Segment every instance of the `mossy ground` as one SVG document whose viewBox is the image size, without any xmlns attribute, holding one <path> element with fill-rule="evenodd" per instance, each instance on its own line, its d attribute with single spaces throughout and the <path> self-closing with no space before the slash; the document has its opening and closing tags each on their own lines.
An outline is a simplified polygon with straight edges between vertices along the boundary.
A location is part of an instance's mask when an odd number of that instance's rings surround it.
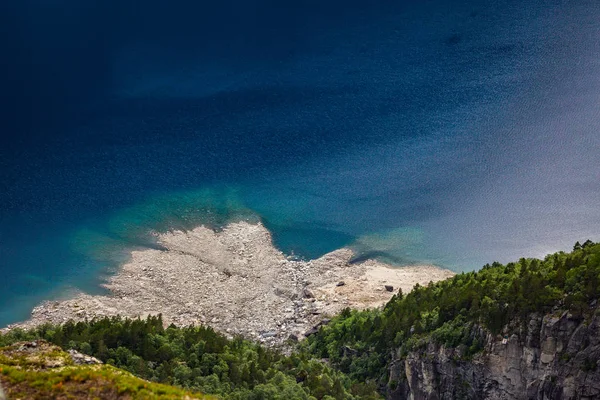
<svg viewBox="0 0 600 400">
<path fill-rule="evenodd" d="M 149 382 L 135 377 L 129 373 L 108 365 L 74 365 L 68 354 L 59 350 L 56 346 L 44 344 L 39 348 L 21 351 L 17 345 L 0 349 L 0 381 L 9 399 L 210 399 L 213 398 L 166 385 Z"/>
</svg>

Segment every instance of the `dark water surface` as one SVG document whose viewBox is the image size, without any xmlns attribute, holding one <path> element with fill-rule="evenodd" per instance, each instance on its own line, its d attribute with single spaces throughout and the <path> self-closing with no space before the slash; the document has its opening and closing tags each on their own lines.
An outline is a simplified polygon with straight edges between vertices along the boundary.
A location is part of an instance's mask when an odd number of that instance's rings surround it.
<svg viewBox="0 0 600 400">
<path fill-rule="evenodd" d="M 102 277 L 125 260 L 130 249 L 156 246 L 150 232 L 189 228 L 204 223 L 217 227 L 236 219 L 262 220 L 272 231 L 280 249 L 304 257 L 316 257 L 342 246 L 353 246 L 360 257 L 376 256 L 398 264 L 433 263 L 459 271 L 477 268 L 485 263 L 569 249 L 576 240 L 600 240 L 600 5 L 598 1 L 338 1 L 155 1 L 28 0 L 0 5 L 2 105 L 2 142 L 0 156 L 0 325 L 24 318 L 37 300 L 60 297 L 68 285 L 96 292 Z"/>
</svg>

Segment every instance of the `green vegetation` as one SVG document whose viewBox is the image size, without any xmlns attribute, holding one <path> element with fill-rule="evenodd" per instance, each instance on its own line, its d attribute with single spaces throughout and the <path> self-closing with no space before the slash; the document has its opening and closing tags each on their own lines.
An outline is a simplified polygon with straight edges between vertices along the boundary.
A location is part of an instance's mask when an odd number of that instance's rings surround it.
<svg viewBox="0 0 600 400">
<path fill-rule="evenodd" d="M 229 399 L 379 399 L 376 389 L 389 385 L 393 387 L 398 382 L 388 382 L 388 369 L 392 359 L 423 347 L 432 342 L 457 349 L 456 357 L 463 360 L 470 359 L 482 350 L 487 332 L 498 334 L 516 330 L 535 312 L 542 313 L 569 310 L 575 318 L 585 318 L 596 306 L 600 276 L 600 245 L 587 240 L 583 245 L 577 243 L 571 253 L 561 252 L 547 256 L 544 260 L 522 259 L 514 263 L 485 265 L 480 271 L 460 274 L 451 279 L 424 287 L 418 285 L 406 296 L 399 291 L 382 310 L 355 311 L 347 309 L 302 343 L 294 353 L 288 356 L 239 338 L 230 340 L 206 327 L 164 328 L 160 317 L 150 317 L 145 320 L 109 318 L 77 323 L 69 322 L 61 326 L 43 326 L 31 331 L 14 330 L 0 338 L 0 346 L 40 337 L 66 349 L 72 348 L 95 357 L 149 381 L 168 384 Z M 591 360 L 583 367 L 591 370 L 597 369 L 596 362 Z"/>
<path fill-rule="evenodd" d="M 133 397 L 139 399 L 181 399 L 185 398 L 206 399 L 210 397 L 192 393 L 181 389 L 166 385 L 147 382 L 110 366 L 104 366 L 93 368 L 88 366 L 70 367 L 55 371 L 24 371 L 20 368 L 0 365 L 0 373 L 8 395 L 12 398 L 57 398 L 63 396 L 67 398 L 106 398 Z"/>
<path fill-rule="evenodd" d="M 280 399 L 284 400 L 305 399 L 379 399 L 374 387 L 350 381 L 345 375 L 329 367 L 321 361 L 299 354 L 288 356 L 239 338 L 230 340 L 207 327 L 169 327 L 165 329 L 160 317 L 150 317 L 145 320 L 130 320 L 116 317 L 76 323 L 68 322 L 61 326 L 41 326 L 29 332 L 15 330 L 0 338 L 0 345 L 40 338 L 67 349 L 71 348 L 92 356 L 150 381 L 174 385 L 187 389 L 221 396 L 230 399 Z"/>
<path fill-rule="evenodd" d="M 206 400 L 214 398 L 169 386 L 145 381 L 119 369 L 108 365 L 91 365 L 75 366 L 68 354 L 53 346 L 42 346 L 29 354 L 16 351 L 17 346 L 12 348 L 8 347 L 0 349 L 0 381 L 7 392 L 9 398 L 45 399 L 68 398 L 92 398 L 115 399 L 125 398 L 148 399 L 201 399 Z"/>
<path fill-rule="evenodd" d="M 402 355 L 433 342 L 460 349 L 459 358 L 468 359 L 482 349 L 485 330 L 498 334 L 511 327 L 517 329 L 519 324 L 528 322 L 528 316 L 534 312 L 549 312 L 567 309 L 576 317 L 583 318 L 588 313 L 599 297 L 600 270 L 600 245 L 587 240 L 583 245 L 577 243 L 571 253 L 560 252 L 547 256 L 544 260 L 532 259 L 522 259 L 515 263 L 485 265 L 480 271 L 460 274 L 451 279 L 424 287 L 417 285 L 406 297 L 400 292 L 381 310 L 354 311 L 346 310 L 302 344 L 303 351 L 318 358 L 329 358 L 332 365 L 356 381 L 376 381 L 381 384 L 387 383 L 388 366 L 393 354 Z"/>
</svg>

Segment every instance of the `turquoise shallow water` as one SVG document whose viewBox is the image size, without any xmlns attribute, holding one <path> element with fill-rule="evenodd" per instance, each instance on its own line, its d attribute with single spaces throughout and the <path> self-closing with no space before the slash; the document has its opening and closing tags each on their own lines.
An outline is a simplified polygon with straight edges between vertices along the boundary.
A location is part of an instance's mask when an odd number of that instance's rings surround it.
<svg viewBox="0 0 600 400">
<path fill-rule="evenodd" d="M 218 228 L 233 220 L 262 221 L 272 232 L 276 245 L 288 254 L 310 258 L 350 245 L 360 258 L 376 257 L 399 265 L 431 263 L 459 271 L 471 270 L 493 260 L 506 261 L 570 248 L 576 240 L 599 240 L 600 212 L 600 117 L 600 63 L 600 5 L 592 0 L 569 3 L 559 1 L 453 2 L 317 2 L 213 4 L 177 1 L 169 7 L 149 0 L 142 9 L 132 2 L 33 1 L 9 4 L 1 17 L 8 62 L 0 66 L 6 104 L 2 109 L 4 135 L 0 153 L 0 325 L 23 319 L 38 301 L 67 295 L 69 286 L 99 293 L 102 279 L 127 259 L 130 250 L 157 246 L 151 233 L 206 224 Z"/>
</svg>

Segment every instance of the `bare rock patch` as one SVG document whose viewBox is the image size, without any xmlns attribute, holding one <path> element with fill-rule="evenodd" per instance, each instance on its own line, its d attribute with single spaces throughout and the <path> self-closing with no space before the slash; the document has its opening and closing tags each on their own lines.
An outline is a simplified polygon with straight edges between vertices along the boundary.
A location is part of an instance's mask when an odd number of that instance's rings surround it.
<svg viewBox="0 0 600 400">
<path fill-rule="evenodd" d="M 306 261 L 290 259 L 273 246 L 270 233 L 263 225 L 237 221 L 217 232 L 202 226 L 188 232 L 179 231 L 161 234 L 158 240 L 165 250 L 150 249 L 132 252 L 131 259 L 104 285 L 111 293 L 102 297 L 80 293 L 66 301 L 48 301 L 34 308 L 30 320 L 10 326 L 29 327 L 48 322 L 61 323 L 71 319 L 76 321 L 98 317 L 118 315 L 134 318 L 162 314 L 165 323 L 179 325 L 206 324 L 230 336 L 239 335 L 271 345 L 283 345 L 289 340 L 299 340 L 328 316 L 334 315 L 346 307 L 361 309 L 379 307 L 389 301 L 395 291 L 386 290 L 388 286 L 408 292 L 417 282 L 422 285 L 451 277 L 453 272 L 431 266 L 392 267 L 374 260 L 351 264 L 353 253 L 348 249 L 342 249 L 329 253 L 318 259 Z"/>
</svg>

